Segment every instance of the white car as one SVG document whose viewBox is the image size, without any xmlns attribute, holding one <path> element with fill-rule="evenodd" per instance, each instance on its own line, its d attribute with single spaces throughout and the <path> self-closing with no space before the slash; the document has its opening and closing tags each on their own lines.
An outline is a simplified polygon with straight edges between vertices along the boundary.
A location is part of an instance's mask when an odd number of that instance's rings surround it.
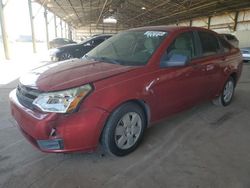
<svg viewBox="0 0 250 188">
<path fill-rule="evenodd" d="M 246 61 L 250 61 L 250 47 L 246 47 L 248 48 L 241 48 L 240 50 L 242 54 L 243 60 Z"/>
</svg>

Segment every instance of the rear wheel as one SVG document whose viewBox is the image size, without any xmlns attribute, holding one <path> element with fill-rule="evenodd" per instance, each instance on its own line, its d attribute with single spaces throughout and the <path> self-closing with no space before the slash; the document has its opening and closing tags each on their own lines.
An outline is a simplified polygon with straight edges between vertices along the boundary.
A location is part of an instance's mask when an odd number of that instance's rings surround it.
<svg viewBox="0 0 250 188">
<path fill-rule="evenodd" d="M 136 104 L 132 103 L 126 103 L 115 110 L 111 115 L 106 124 L 102 134 L 101 143 L 105 151 L 112 154 L 119 156 L 123 156 L 128 154 L 135 150 L 141 141 L 143 136 L 146 125 L 146 118 L 144 112 L 141 107 Z"/>
<path fill-rule="evenodd" d="M 234 81 L 233 77 L 229 77 L 229 78 L 225 84 L 223 90 L 221 94 L 218 98 L 214 99 L 213 102 L 215 105 L 224 106 L 226 106 L 230 104 L 233 98 L 235 86 L 235 79 Z"/>
</svg>

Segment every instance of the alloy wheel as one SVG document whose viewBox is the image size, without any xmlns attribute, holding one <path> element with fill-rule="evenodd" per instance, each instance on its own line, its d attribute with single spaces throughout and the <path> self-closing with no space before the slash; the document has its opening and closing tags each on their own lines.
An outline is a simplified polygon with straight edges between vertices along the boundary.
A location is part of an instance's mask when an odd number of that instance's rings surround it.
<svg viewBox="0 0 250 188">
<path fill-rule="evenodd" d="M 127 113 L 119 120 L 115 130 L 115 142 L 118 148 L 123 149 L 128 149 L 135 145 L 141 133 L 142 129 L 142 120 L 140 116 L 140 115 L 135 112 L 130 112 L 128 113 Z"/>
</svg>

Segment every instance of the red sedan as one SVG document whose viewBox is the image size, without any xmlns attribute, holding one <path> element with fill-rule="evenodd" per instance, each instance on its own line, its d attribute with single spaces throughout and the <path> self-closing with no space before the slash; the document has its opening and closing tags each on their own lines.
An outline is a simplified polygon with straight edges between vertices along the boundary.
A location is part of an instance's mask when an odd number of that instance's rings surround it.
<svg viewBox="0 0 250 188">
<path fill-rule="evenodd" d="M 107 152 L 120 156 L 130 153 L 137 147 L 142 139 L 145 129 L 153 123 L 204 101 L 211 100 L 218 105 L 224 106 L 229 105 L 233 97 L 235 86 L 241 74 L 242 66 L 242 57 L 239 49 L 232 46 L 215 32 L 201 28 L 189 27 L 175 27 L 158 26 L 138 28 L 122 32 L 112 37 L 91 51 L 81 59 L 76 59 L 49 64 L 38 68 L 21 77 L 18 87 L 10 93 L 11 111 L 25 137 L 34 145 L 41 150 L 47 152 L 61 152 L 92 151 L 97 148 L 99 141 Z"/>
</svg>

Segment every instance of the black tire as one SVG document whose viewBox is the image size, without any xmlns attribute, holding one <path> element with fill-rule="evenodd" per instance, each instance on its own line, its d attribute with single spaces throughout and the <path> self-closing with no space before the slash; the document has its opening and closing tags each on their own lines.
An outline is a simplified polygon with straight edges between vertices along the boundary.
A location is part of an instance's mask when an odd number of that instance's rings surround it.
<svg viewBox="0 0 250 188">
<path fill-rule="evenodd" d="M 72 59 L 73 57 L 70 53 L 66 52 L 64 53 L 62 53 L 59 58 L 59 61 L 67 60 L 68 59 Z"/>
<path fill-rule="evenodd" d="M 228 106 L 231 102 L 233 98 L 234 94 L 235 86 L 236 82 L 234 78 L 230 76 L 229 78 L 224 85 L 222 92 L 220 95 L 220 96 L 213 100 L 213 104 L 217 105 L 218 106 Z M 226 87 L 229 85 L 227 84 L 231 84 L 233 85 L 232 92 L 229 98 L 227 100 L 225 97 L 225 93 Z"/>
<path fill-rule="evenodd" d="M 146 120 L 146 116 L 142 108 L 138 105 L 134 103 L 125 103 L 112 112 L 112 113 L 107 122 L 103 130 L 101 138 L 101 144 L 105 152 L 111 154 L 118 156 L 124 156 L 132 152 L 137 148 L 141 141 L 145 130 L 147 121 Z M 127 138 L 127 144 L 125 141 L 124 147 L 128 144 L 128 136 L 124 135 L 125 134 L 129 134 L 129 136 L 133 135 L 132 138 L 135 142 L 133 145 L 128 148 L 124 148 L 120 148 L 117 143 L 118 135 L 115 134 L 118 126 L 123 128 L 123 130 L 125 125 L 122 121 L 125 116 L 129 117 L 130 113 L 141 119 L 141 121 L 138 121 L 140 125 L 140 130 L 140 131 L 135 138 L 132 132 L 128 133 L 126 132 L 127 130 L 123 132 L 124 138 Z M 131 126 L 130 125 L 130 130 L 132 130 Z M 139 126 L 139 125 L 135 125 L 135 126 Z M 131 121 L 132 123 L 132 118 Z"/>
</svg>

